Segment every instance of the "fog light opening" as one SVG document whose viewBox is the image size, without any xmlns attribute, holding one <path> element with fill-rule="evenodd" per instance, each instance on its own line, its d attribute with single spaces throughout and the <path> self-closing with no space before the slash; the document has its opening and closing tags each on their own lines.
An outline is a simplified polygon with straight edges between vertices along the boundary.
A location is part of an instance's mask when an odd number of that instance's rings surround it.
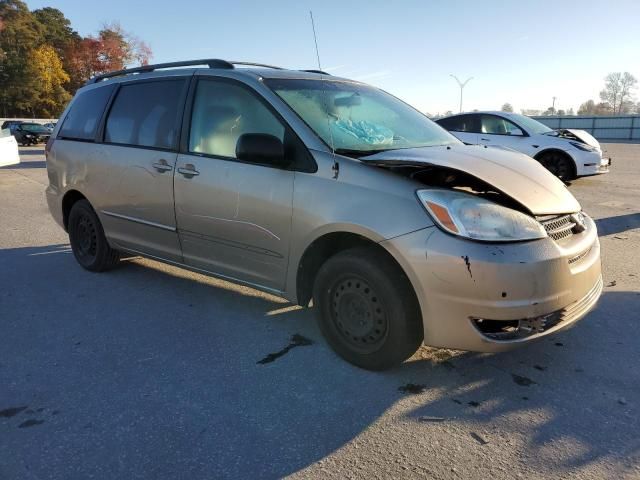
<svg viewBox="0 0 640 480">
<path fill-rule="evenodd" d="M 472 317 L 471 320 L 475 328 L 486 337 L 495 340 L 508 340 L 525 337 L 543 332 L 557 322 L 549 322 L 553 314 L 549 314 L 533 318 L 514 320 L 495 320 Z"/>
</svg>

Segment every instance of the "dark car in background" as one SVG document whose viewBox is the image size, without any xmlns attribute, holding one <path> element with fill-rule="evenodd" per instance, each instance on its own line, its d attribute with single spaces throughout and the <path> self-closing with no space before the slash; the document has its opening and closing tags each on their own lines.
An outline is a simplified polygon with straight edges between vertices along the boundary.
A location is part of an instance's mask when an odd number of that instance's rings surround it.
<svg viewBox="0 0 640 480">
<path fill-rule="evenodd" d="M 42 125 L 37 123 L 27 122 L 20 122 L 9 126 L 11 133 L 19 144 L 24 146 L 33 145 L 40 143 L 46 143 L 51 135 L 51 131 Z"/>
</svg>

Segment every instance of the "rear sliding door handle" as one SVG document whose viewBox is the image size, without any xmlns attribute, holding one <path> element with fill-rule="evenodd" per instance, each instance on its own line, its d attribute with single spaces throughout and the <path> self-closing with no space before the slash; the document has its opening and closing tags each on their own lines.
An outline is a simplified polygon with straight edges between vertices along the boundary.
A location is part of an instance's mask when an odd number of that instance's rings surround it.
<svg viewBox="0 0 640 480">
<path fill-rule="evenodd" d="M 479 140 L 484 141 L 490 141 L 490 139 L 486 138 L 482 138 Z"/>
<path fill-rule="evenodd" d="M 168 171 L 170 171 L 174 168 L 165 161 L 167 160 L 159 160 L 161 161 L 152 164 L 152 165 L 157 171 L 162 173 Z"/>
<path fill-rule="evenodd" d="M 193 164 L 187 164 L 183 167 L 181 167 L 177 169 L 178 173 L 179 173 L 188 178 L 199 175 L 199 173 L 195 168 Z"/>
</svg>

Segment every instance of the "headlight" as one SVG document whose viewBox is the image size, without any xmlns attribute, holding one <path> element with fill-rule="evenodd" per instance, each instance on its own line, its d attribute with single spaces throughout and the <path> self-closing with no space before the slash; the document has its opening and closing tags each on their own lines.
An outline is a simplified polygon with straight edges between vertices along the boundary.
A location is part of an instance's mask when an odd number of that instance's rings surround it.
<svg viewBox="0 0 640 480">
<path fill-rule="evenodd" d="M 476 240 L 500 242 L 530 240 L 548 237 L 544 227 L 535 219 L 520 212 L 476 196 L 458 191 L 433 189 L 434 190 L 419 190 L 417 194 L 420 201 L 430 214 L 438 226 L 446 232 Z"/>
<path fill-rule="evenodd" d="M 595 152 L 600 151 L 596 147 L 586 144 L 578 142 L 570 141 L 571 145 L 572 145 L 576 148 L 582 151 Z"/>
</svg>

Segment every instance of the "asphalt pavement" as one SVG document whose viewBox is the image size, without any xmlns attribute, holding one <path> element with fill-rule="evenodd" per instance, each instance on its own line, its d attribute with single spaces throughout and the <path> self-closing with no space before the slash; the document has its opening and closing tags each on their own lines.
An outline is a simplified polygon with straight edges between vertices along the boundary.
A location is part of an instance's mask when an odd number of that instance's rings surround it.
<svg viewBox="0 0 640 480">
<path fill-rule="evenodd" d="M 605 144 L 614 161 L 611 174 L 576 180 L 570 187 L 587 212 L 596 218 L 601 237 L 605 290 L 597 309 L 572 329 L 510 353 L 482 354 L 423 348 L 401 367 L 382 373 L 367 372 L 347 364 L 332 353 L 316 327 L 313 309 L 302 309 L 267 294 L 141 258 L 130 258 L 112 273 L 92 274 L 79 267 L 70 251 L 66 234 L 49 216 L 44 195 L 47 177 L 42 147 L 22 148 L 20 166 L 0 168 L 0 479 L 111 479 L 324 478 L 630 478 L 640 478 L 640 299 L 640 144 Z"/>
</svg>

